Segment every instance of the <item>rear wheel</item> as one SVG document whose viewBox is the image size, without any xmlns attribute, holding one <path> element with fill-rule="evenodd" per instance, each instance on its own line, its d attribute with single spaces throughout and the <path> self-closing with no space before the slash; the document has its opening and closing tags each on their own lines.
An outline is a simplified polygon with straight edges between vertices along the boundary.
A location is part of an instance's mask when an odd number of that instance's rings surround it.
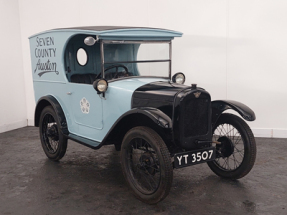
<svg viewBox="0 0 287 215">
<path fill-rule="evenodd" d="M 171 160 L 169 152 L 162 138 L 152 129 L 145 127 L 136 127 L 128 131 L 123 140 L 121 151 L 121 163 L 124 176 L 135 196 L 142 201 L 149 204 L 154 204 L 164 199 L 168 194 L 172 185 L 173 171 Z"/>
<path fill-rule="evenodd" d="M 213 129 L 213 140 L 222 143 L 216 145 L 216 158 L 214 161 L 208 162 L 210 169 L 216 174 L 221 177 L 233 179 L 238 179 L 243 177 L 249 173 L 253 166 L 255 162 L 256 156 L 256 145 L 254 136 L 251 130 L 244 120 L 232 114 L 222 114 Z"/>
<path fill-rule="evenodd" d="M 39 128 L 40 137 L 41 141 L 42 147 L 47 157 L 52 160 L 57 161 L 61 159 L 65 154 L 67 147 L 67 138 L 64 137 L 60 130 L 58 125 L 59 125 L 58 119 L 54 110 L 51 106 L 46 106 L 43 110 L 40 117 Z"/>
</svg>

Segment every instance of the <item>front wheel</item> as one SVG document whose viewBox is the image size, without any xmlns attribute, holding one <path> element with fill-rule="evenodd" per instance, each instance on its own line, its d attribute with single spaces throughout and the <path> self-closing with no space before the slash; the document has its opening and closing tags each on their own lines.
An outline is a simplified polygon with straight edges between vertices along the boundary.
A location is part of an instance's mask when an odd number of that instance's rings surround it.
<svg viewBox="0 0 287 215">
<path fill-rule="evenodd" d="M 213 129 L 213 140 L 222 143 L 216 145 L 216 158 L 214 161 L 208 162 L 209 167 L 213 172 L 219 176 L 224 178 L 237 179 L 241 178 L 248 174 L 252 168 L 255 162 L 256 156 L 256 144 L 254 136 L 251 130 L 244 120 L 232 114 L 222 114 L 216 123 Z"/>
<path fill-rule="evenodd" d="M 123 140 L 121 150 L 121 163 L 124 176 L 135 196 L 142 201 L 149 204 L 154 204 L 164 199 L 168 194 L 172 185 L 173 171 L 171 160 L 169 152 L 162 138 L 153 130 L 147 127 L 143 127 L 136 127 L 127 132 Z"/>
</svg>

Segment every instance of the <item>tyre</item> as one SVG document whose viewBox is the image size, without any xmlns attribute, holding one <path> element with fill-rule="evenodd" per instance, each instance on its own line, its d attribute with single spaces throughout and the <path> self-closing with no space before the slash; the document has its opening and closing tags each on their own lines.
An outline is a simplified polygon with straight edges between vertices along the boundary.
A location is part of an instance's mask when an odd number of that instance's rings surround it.
<svg viewBox="0 0 287 215">
<path fill-rule="evenodd" d="M 39 131 L 41 142 L 42 147 L 47 157 L 52 160 L 57 161 L 59 160 L 65 155 L 67 147 L 67 138 L 65 138 L 61 132 L 59 127 L 59 123 L 58 119 L 54 110 L 51 106 L 46 106 L 41 113 L 39 125 Z"/>
<path fill-rule="evenodd" d="M 243 177 L 249 173 L 253 166 L 255 162 L 256 156 L 256 144 L 254 136 L 251 130 L 244 120 L 239 117 L 232 114 L 222 114 L 216 123 L 213 129 L 213 140 L 222 143 L 216 145 L 216 158 L 214 161 L 208 162 L 208 164 L 211 170 L 220 177 L 232 179 L 238 179 Z"/>
<path fill-rule="evenodd" d="M 116 152 L 117 151 L 121 151 L 121 144 L 114 144 Z"/>
<path fill-rule="evenodd" d="M 135 127 L 127 132 L 123 140 L 121 150 L 121 165 L 124 176 L 135 196 L 142 201 L 149 204 L 155 204 L 165 198 L 169 193 L 172 184 L 173 176 L 173 170 L 169 151 L 161 137 L 153 130 L 147 127 Z"/>
</svg>

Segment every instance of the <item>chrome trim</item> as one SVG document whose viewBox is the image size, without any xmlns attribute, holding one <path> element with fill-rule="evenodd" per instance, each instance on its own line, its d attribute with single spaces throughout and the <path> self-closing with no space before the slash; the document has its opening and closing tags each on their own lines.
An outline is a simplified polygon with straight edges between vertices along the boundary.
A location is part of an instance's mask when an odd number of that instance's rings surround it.
<svg viewBox="0 0 287 215">
<path fill-rule="evenodd" d="M 172 41 L 170 40 L 163 41 L 161 40 L 158 41 L 154 40 L 146 40 L 138 41 L 124 40 L 120 41 L 122 40 L 103 40 L 101 41 L 105 44 L 131 44 L 146 43 L 169 43 Z"/>
<path fill-rule="evenodd" d="M 154 76 L 128 76 L 130 77 L 116 78 L 118 79 L 107 80 L 108 82 L 109 83 L 120 80 L 130 79 L 135 78 L 160 78 L 169 80 L 169 77 Z"/>
<path fill-rule="evenodd" d="M 171 75 L 172 71 L 171 73 L 172 65 L 172 41 L 170 41 L 169 46 L 169 63 L 170 61 L 169 66 L 169 77 L 171 80 Z"/>
<path fill-rule="evenodd" d="M 102 78 L 105 78 L 104 73 L 104 63 L 105 65 L 104 58 L 104 45 L 103 40 L 101 40 L 100 45 L 101 59 L 101 64 L 102 74 Z"/>
<path fill-rule="evenodd" d="M 110 62 L 106 62 L 103 64 L 108 64 L 123 63 L 141 63 L 156 62 L 168 62 L 171 60 L 166 59 L 164 60 L 148 60 L 134 61 L 118 61 Z"/>
</svg>

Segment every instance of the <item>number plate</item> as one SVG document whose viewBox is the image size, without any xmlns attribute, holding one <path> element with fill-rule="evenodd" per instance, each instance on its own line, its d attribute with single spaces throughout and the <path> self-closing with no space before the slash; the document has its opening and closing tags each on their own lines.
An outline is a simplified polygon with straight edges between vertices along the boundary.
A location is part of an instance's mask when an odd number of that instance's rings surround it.
<svg viewBox="0 0 287 215">
<path fill-rule="evenodd" d="M 209 147 L 211 148 L 206 148 L 204 149 L 186 152 L 174 154 L 174 167 L 176 168 L 180 168 L 205 162 L 214 160 L 215 158 L 215 148 L 213 147 Z"/>
</svg>

